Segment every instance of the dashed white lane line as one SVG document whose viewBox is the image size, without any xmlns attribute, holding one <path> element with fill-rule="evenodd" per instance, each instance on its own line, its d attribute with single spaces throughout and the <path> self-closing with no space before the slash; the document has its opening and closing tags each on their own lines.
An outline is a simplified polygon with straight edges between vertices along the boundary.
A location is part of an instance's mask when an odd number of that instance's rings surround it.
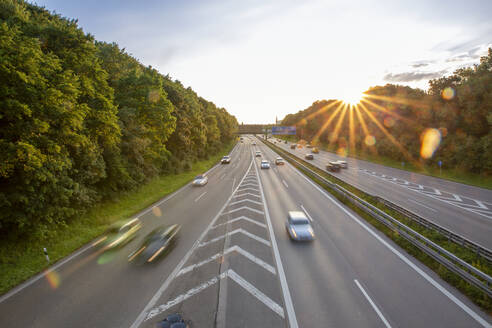
<svg viewBox="0 0 492 328">
<path fill-rule="evenodd" d="M 234 177 L 232 185 L 232 192 L 234 190 L 234 186 L 236 181 L 236 177 Z"/>
<path fill-rule="evenodd" d="M 287 189 L 288 187 L 288 185 L 284 179 L 282 179 L 282 183 L 284 184 Z"/>
<path fill-rule="evenodd" d="M 225 178 L 226 174 L 225 173 L 219 177 L 219 180 L 221 180 Z"/>
<path fill-rule="evenodd" d="M 408 200 L 418 205 L 428 209 L 432 211 L 437 212 L 437 210 L 435 210 L 435 209 L 423 204 L 419 202 L 409 198 Z"/>
<path fill-rule="evenodd" d="M 366 298 L 377 314 L 383 322 L 387 328 L 391 328 L 391 326 L 379 309 L 366 292 L 356 278 L 354 281 L 361 291 Z"/>
<path fill-rule="evenodd" d="M 206 191 L 204 192 L 195 199 L 194 202 L 196 202 L 202 198 L 207 192 Z"/>
<path fill-rule="evenodd" d="M 304 207 L 302 204 L 300 206 L 304 212 L 311 222 L 313 222 L 313 220 L 309 213 L 308 212 Z"/>
</svg>

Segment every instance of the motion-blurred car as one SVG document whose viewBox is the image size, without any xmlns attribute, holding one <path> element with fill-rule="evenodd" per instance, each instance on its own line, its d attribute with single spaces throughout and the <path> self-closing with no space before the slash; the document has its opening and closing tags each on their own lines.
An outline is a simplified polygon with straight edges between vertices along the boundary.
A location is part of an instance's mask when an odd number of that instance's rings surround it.
<svg viewBox="0 0 492 328">
<path fill-rule="evenodd" d="M 270 167 L 270 163 L 266 160 L 262 160 L 260 165 L 261 169 L 269 169 Z"/>
<path fill-rule="evenodd" d="M 326 170 L 332 172 L 336 172 L 340 171 L 340 164 L 337 162 L 329 162 L 326 166 Z"/>
<path fill-rule="evenodd" d="M 231 160 L 231 157 L 229 156 L 223 156 L 223 158 L 221 160 L 221 164 L 230 164 Z"/>
<path fill-rule="evenodd" d="M 193 186 L 203 186 L 208 183 L 208 177 L 207 177 L 203 175 L 199 175 L 197 176 L 196 176 L 192 183 Z"/>
<path fill-rule="evenodd" d="M 253 142 L 252 145 L 256 146 L 256 142 Z"/>
<path fill-rule="evenodd" d="M 305 157 L 305 159 L 309 160 L 313 160 L 314 158 L 313 154 L 306 154 Z"/>
<path fill-rule="evenodd" d="M 339 164 L 341 168 L 347 169 L 348 167 L 348 165 L 346 161 L 340 160 L 339 159 L 338 164 Z"/>
<path fill-rule="evenodd" d="M 309 221 L 304 212 L 298 211 L 289 211 L 287 220 L 286 224 L 286 228 L 291 240 L 300 241 L 311 241 L 315 239 L 314 231 Z"/>
<path fill-rule="evenodd" d="M 291 144 L 290 148 L 292 149 L 296 149 L 297 145 L 295 144 Z"/>
<path fill-rule="evenodd" d="M 306 148 L 312 148 L 314 147 L 310 144 L 307 144 Z"/>
<path fill-rule="evenodd" d="M 283 142 L 286 144 L 289 142 L 286 140 Z"/>
<path fill-rule="evenodd" d="M 315 147 L 313 148 L 312 149 L 312 153 L 314 154 L 318 154 L 319 153 L 319 149 Z"/>
<path fill-rule="evenodd" d="M 128 261 L 138 264 L 150 263 L 167 254 L 174 248 L 178 239 L 181 226 L 177 224 L 174 224 L 169 226 L 162 226 L 155 229 L 146 236 L 142 244 L 133 252 L 128 257 Z"/>
<path fill-rule="evenodd" d="M 256 151 L 255 156 L 257 157 L 261 157 L 261 152 L 260 151 Z"/>
<path fill-rule="evenodd" d="M 275 159 L 275 164 L 278 165 L 284 165 L 285 163 L 283 159 L 284 158 L 278 157 Z"/>
<path fill-rule="evenodd" d="M 106 232 L 104 238 L 103 245 L 104 251 L 117 248 L 124 246 L 134 238 L 136 237 L 137 233 L 141 228 L 141 221 L 137 218 L 134 219 L 118 221 L 110 226 Z"/>
</svg>

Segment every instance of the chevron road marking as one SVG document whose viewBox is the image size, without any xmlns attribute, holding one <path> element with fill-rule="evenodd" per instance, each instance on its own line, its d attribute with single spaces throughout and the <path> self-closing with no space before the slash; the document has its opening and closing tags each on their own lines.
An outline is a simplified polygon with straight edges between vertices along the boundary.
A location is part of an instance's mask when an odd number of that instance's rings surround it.
<svg viewBox="0 0 492 328">
<path fill-rule="evenodd" d="M 251 208 L 247 206 L 243 206 L 236 209 L 234 209 L 228 212 L 222 213 L 222 215 L 232 214 L 232 213 L 245 209 L 250 210 L 256 213 L 260 214 L 264 214 L 264 212 L 253 208 Z"/>
<path fill-rule="evenodd" d="M 226 236 L 230 236 L 239 233 L 241 233 L 268 246 L 271 246 L 269 241 L 268 243 L 268 241 L 249 232 L 241 228 L 237 229 L 227 233 L 224 235 L 217 237 L 205 242 L 200 243 L 197 247 L 203 247 L 220 240 L 225 238 Z"/>
<path fill-rule="evenodd" d="M 237 201 L 230 203 L 229 202 L 229 206 L 238 204 L 244 202 L 249 202 L 259 205 L 263 205 L 261 204 L 263 203 L 259 202 L 249 199 L 242 199 L 244 200 Z"/>
<path fill-rule="evenodd" d="M 240 216 L 240 217 L 232 219 L 224 223 L 218 224 L 212 227 L 212 229 L 216 228 L 217 227 L 232 223 L 242 220 L 255 224 L 261 227 L 266 228 L 266 225 L 253 219 L 251 219 L 245 216 Z"/>
</svg>

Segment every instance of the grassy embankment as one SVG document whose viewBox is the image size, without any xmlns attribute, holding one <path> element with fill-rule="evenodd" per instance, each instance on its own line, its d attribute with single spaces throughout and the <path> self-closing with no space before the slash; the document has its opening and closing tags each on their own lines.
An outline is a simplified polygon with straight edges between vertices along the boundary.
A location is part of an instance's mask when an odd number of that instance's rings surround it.
<svg viewBox="0 0 492 328">
<path fill-rule="evenodd" d="M 43 247 L 47 247 L 52 264 L 65 257 L 103 233 L 110 224 L 121 219 L 129 218 L 169 194 L 177 190 L 189 182 L 198 174 L 206 171 L 219 161 L 222 156 L 230 152 L 235 143 L 231 143 L 220 152 L 206 160 L 195 162 L 189 171 L 178 174 L 161 176 L 154 179 L 134 190 L 126 193 L 122 193 L 117 200 L 105 201 L 98 204 L 77 220 L 73 220 L 64 227 L 59 228 L 52 232 L 47 240 L 41 240 L 33 238 L 18 240 L 0 240 L 0 296 L 23 281 L 38 273 L 47 267 L 47 262 L 43 253 Z"/>
<path fill-rule="evenodd" d="M 441 278 L 457 288 L 479 306 L 490 314 L 492 314 L 492 299 L 479 289 L 471 285 L 456 274 L 452 272 L 431 257 L 424 253 L 396 232 L 390 229 L 377 220 L 354 205 L 349 201 L 332 190 L 316 177 L 289 159 L 289 153 L 270 143 L 267 143 L 271 148 L 280 154 L 287 160 L 324 189 L 332 194 L 340 201 L 350 208 L 374 227 L 382 232 L 411 255 L 423 263 L 438 274 Z M 492 265 L 486 260 L 476 255 L 473 251 L 455 244 L 440 234 L 432 230 L 427 229 L 378 202 L 372 197 L 338 179 L 310 164 L 302 160 L 297 160 L 330 181 L 339 185 L 382 210 L 389 214 L 394 218 L 418 232 L 488 275 L 492 275 Z"/>
<path fill-rule="evenodd" d="M 364 153 L 358 153 L 348 156 L 358 159 L 363 160 L 382 165 L 395 168 L 426 175 L 444 179 L 456 182 L 489 189 L 492 189 L 492 176 L 486 176 L 482 174 L 471 173 L 458 168 L 442 168 L 442 171 L 439 170 L 439 167 L 426 165 L 419 167 L 406 161 L 403 167 L 401 161 L 398 161 L 391 158 Z M 334 153 L 333 151 L 329 149 L 328 145 L 320 143 L 316 146 L 322 150 Z M 295 143 L 298 140 L 294 137 L 280 137 L 281 139 L 288 140 Z"/>
</svg>

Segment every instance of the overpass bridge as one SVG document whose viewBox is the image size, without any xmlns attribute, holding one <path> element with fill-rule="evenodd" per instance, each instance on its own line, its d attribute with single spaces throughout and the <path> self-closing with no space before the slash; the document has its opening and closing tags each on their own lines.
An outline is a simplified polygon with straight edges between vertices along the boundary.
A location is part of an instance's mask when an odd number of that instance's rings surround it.
<svg viewBox="0 0 492 328">
<path fill-rule="evenodd" d="M 237 134 L 261 134 L 265 133 L 265 129 L 270 130 L 270 132 L 273 125 L 274 124 L 239 124 Z"/>
</svg>

